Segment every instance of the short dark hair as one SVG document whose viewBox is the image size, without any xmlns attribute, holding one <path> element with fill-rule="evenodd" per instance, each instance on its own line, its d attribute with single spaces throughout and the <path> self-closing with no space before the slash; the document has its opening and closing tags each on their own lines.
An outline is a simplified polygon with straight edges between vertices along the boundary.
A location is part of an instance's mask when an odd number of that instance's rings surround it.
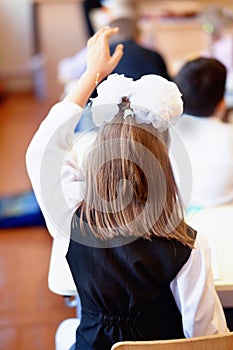
<svg viewBox="0 0 233 350">
<path fill-rule="evenodd" d="M 174 80 L 183 95 L 184 109 L 184 113 L 199 116 L 207 117 L 213 115 L 215 109 L 219 102 L 223 99 L 225 90 L 226 79 L 227 71 L 225 66 L 221 62 L 214 58 L 208 58 L 200 57 L 186 63 L 185 64 L 174 78 Z"/>
<path fill-rule="evenodd" d="M 114 42 L 130 40 L 136 40 L 138 36 L 140 33 L 139 27 L 136 20 L 134 18 L 126 17 L 120 17 L 111 21 L 109 24 L 110 27 L 118 27 L 120 31 L 110 38 L 110 42 Z"/>
</svg>

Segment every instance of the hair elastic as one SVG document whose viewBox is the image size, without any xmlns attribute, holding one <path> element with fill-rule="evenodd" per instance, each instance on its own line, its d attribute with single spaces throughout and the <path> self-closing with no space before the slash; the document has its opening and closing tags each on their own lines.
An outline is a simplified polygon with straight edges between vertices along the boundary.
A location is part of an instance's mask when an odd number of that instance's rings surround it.
<svg viewBox="0 0 233 350">
<path fill-rule="evenodd" d="M 124 110 L 123 118 L 125 119 L 129 116 L 133 117 L 134 115 L 134 113 L 132 109 L 130 108 L 128 108 Z"/>
</svg>

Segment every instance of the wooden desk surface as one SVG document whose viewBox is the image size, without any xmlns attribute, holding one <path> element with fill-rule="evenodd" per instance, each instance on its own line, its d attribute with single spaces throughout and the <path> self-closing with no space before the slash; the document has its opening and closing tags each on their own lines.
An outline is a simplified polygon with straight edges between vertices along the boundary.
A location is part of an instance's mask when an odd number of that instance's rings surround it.
<svg viewBox="0 0 233 350">
<path fill-rule="evenodd" d="M 195 229 L 206 236 L 210 244 L 212 252 L 212 264 L 215 278 L 215 283 L 216 289 L 224 307 L 233 307 L 233 205 L 230 206 L 223 206 L 203 209 L 187 217 L 186 221 Z"/>
</svg>

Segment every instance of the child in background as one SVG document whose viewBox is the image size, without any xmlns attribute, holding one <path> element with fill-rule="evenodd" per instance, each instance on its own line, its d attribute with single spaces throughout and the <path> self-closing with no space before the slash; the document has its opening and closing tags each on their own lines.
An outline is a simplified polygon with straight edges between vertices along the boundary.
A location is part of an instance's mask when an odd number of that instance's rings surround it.
<svg viewBox="0 0 233 350">
<path fill-rule="evenodd" d="M 233 202 L 233 124 L 222 122 L 226 111 L 226 105 L 224 97 L 226 78 L 226 68 L 221 62 L 213 58 L 209 58 L 199 57 L 186 63 L 177 74 L 174 80 L 181 92 L 184 103 L 184 114 L 177 123 L 175 128 L 184 144 L 191 163 L 193 182 L 192 196 L 189 205 L 199 207 L 216 206 Z"/>
<path fill-rule="evenodd" d="M 135 18 L 120 16 L 109 22 L 109 27 L 119 27 L 119 31 L 117 35 L 110 38 L 110 51 L 113 52 L 118 43 L 124 43 L 124 49 L 125 55 L 114 69 L 114 73 L 123 74 L 134 79 L 139 79 L 142 75 L 149 74 L 155 74 L 160 75 L 166 79 L 171 80 L 164 57 L 158 52 L 151 49 L 145 48 L 140 38 L 141 34 L 140 28 Z M 86 69 L 87 49 L 85 46 L 74 56 L 69 58 L 65 58 L 60 61 L 58 65 L 58 74 L 60 82 L 64 84 L 68 84 L 64 91 L 69 92 L 69 87 L 83 74 Z"/>
<path fill-rule="evenodd" d="M 166 63 L 162 55 L 158 52 L 144 47 L 140 40 L 141 32 L 136 20 L 130 17 L 118 17 L 108 23 L 110 27 L 118 27 L 119 29 L 118 34 L 110 38 L 110 52 L 113 53 L 116 47 L 121 42 L 124 46 L 124 55 L 117 65 L 114 69 L 114 73 L 122 74 L 135 80 L 146 74 L 157 74 L 169 80 L 171 80 Z M 83 48 L 75 57 L 65 59 L 60 62 L 58 68 L 59 75 L 61 80 L 66 80 L 65 94 L 67 94 L 71 87 L 82 74 L 86 70 L 87 48 Z M 93 126 L 92 116 L 88 107 L 84 110 L 83 115 L 76 128 L 77 132 L 89 129 Z M 96 96 L 96 91 L 94 91 L 92 97 Z"/>
<path fill-rule="evenodd" d="M 88 41 L 87 69 L 77 83 L 64 99 L 53 107 L 34 136 L 26 155 L 27 167 L 30 178 L 49 230 L 54 236 L 62 234 L 67 236 L 67 259 L 82 303 L 82 318 L 76 334 L 76 344 L 71 348 L 78 350 L 109 350 L 114 343 L 123 340 L 142 340 L 178 338 L 228 332 L 223 310 L 215 290 L 210 262 L 210 253 L 206 239 L 185 224 L 182 206 L 169 159 L 168 148 L 169 135 L 168 128 L 182 113 L 182 101 L 180 92 L 174 83 L 155 75 L 147 75 L 136 81 L 117 74 L 111 75 L 97 87 L 98 96 L 93 101 L 93 120 L 98 126 L 98 133 L 93 145 L 80 163 L 78 149 L 75 158 L 72 152 L 74 129 L 84 107 L 96 85 L 112 72 L 123 55 L 123 47 L 120 43 L 111 56 L 108 40 L 119 29 L 104 27 Z"/>
<path fill-rule="evenodd" d="M 233 13 L 232 9 L 223 7 L 223 6 L 215 4 L 210 4 L 205 7 L 199 15 L 202 27 L 207 36 L 209 43 L 209 47 L 207 52 L 202 54 L 217 59 L 224 64 L 227 70 L 226 91 L 227 103 L 229 107 L 232 107 L 233 81 Z"/>
</svg>

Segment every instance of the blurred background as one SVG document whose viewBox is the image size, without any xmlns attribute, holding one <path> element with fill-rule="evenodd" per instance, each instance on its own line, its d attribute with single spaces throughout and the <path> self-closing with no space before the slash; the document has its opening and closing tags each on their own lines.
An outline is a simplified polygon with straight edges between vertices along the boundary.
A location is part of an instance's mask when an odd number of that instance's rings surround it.
<svg viewBox="0 0 233 350">
<path fill-rule="evenodd" d="M 141 29 L 141 43 L 146 47 L 157 50 L 163 55 L 172 77 L 185 60 L 202 54 L 210 55 L 212 51 L 213 35 L 218 23 L 209 21 L 209 6 L 219 6 L 233 12 L 233 0 L 210 1 L 206 0 L 174 0 L 170 1 L 140 0 L 83 1 L 77 0 L 0 0 L 0 214 L 0 350 L 55 350 L 54 340 L 56 329 L 62 320 L 75 316 L 75 308 L 68 308 L 65 303 L 63 297 L 55 294 L 49 290 L 47 282 L 52 239 L 46 229 L 30 185 L 25 166 L 25 152 L 34 133 L 54 102 L 59 101 L 69 82 L 63 79 L 59 64 L 66 58 L 72 58 L 82 49 L 91 33 L 118 16 L 133 16 L 137 21 Z M 233 66 L 233 40 L 230 60 Z"/>
<path fill-rule="evenodd" d="M 26 91 L 32 89 L 38 98 L 50 98 L 56 100 L 64 88 L 58 78 L 58 62 L 65 57 L 71 57 L 84 47 L 90 32 L 86 20 L 87 10 L 95 30 L 115 17 L 120 16 L 135 16 L 142 31 L 141 40 L 145 46 L 159 50 L 165 57 L 171 73 L 175 72 L 181 62 L 187 58 L 200 52 L 210 49 L 209 35 L 213 29 L 200 20 L 200 14 L 210 5 L 215 5 L 232 10 L 233 4 L 231 0 L 214 1 L 206 0 L 175 0 L 169 1 L 143 0 L 122 0 L 88 1 L 89 5 L 85 9 L 84 0 L 13 0 L 8 1 L 0 0 L 0 70 L 1 90 L 14 91 Z"/>
</svg>

